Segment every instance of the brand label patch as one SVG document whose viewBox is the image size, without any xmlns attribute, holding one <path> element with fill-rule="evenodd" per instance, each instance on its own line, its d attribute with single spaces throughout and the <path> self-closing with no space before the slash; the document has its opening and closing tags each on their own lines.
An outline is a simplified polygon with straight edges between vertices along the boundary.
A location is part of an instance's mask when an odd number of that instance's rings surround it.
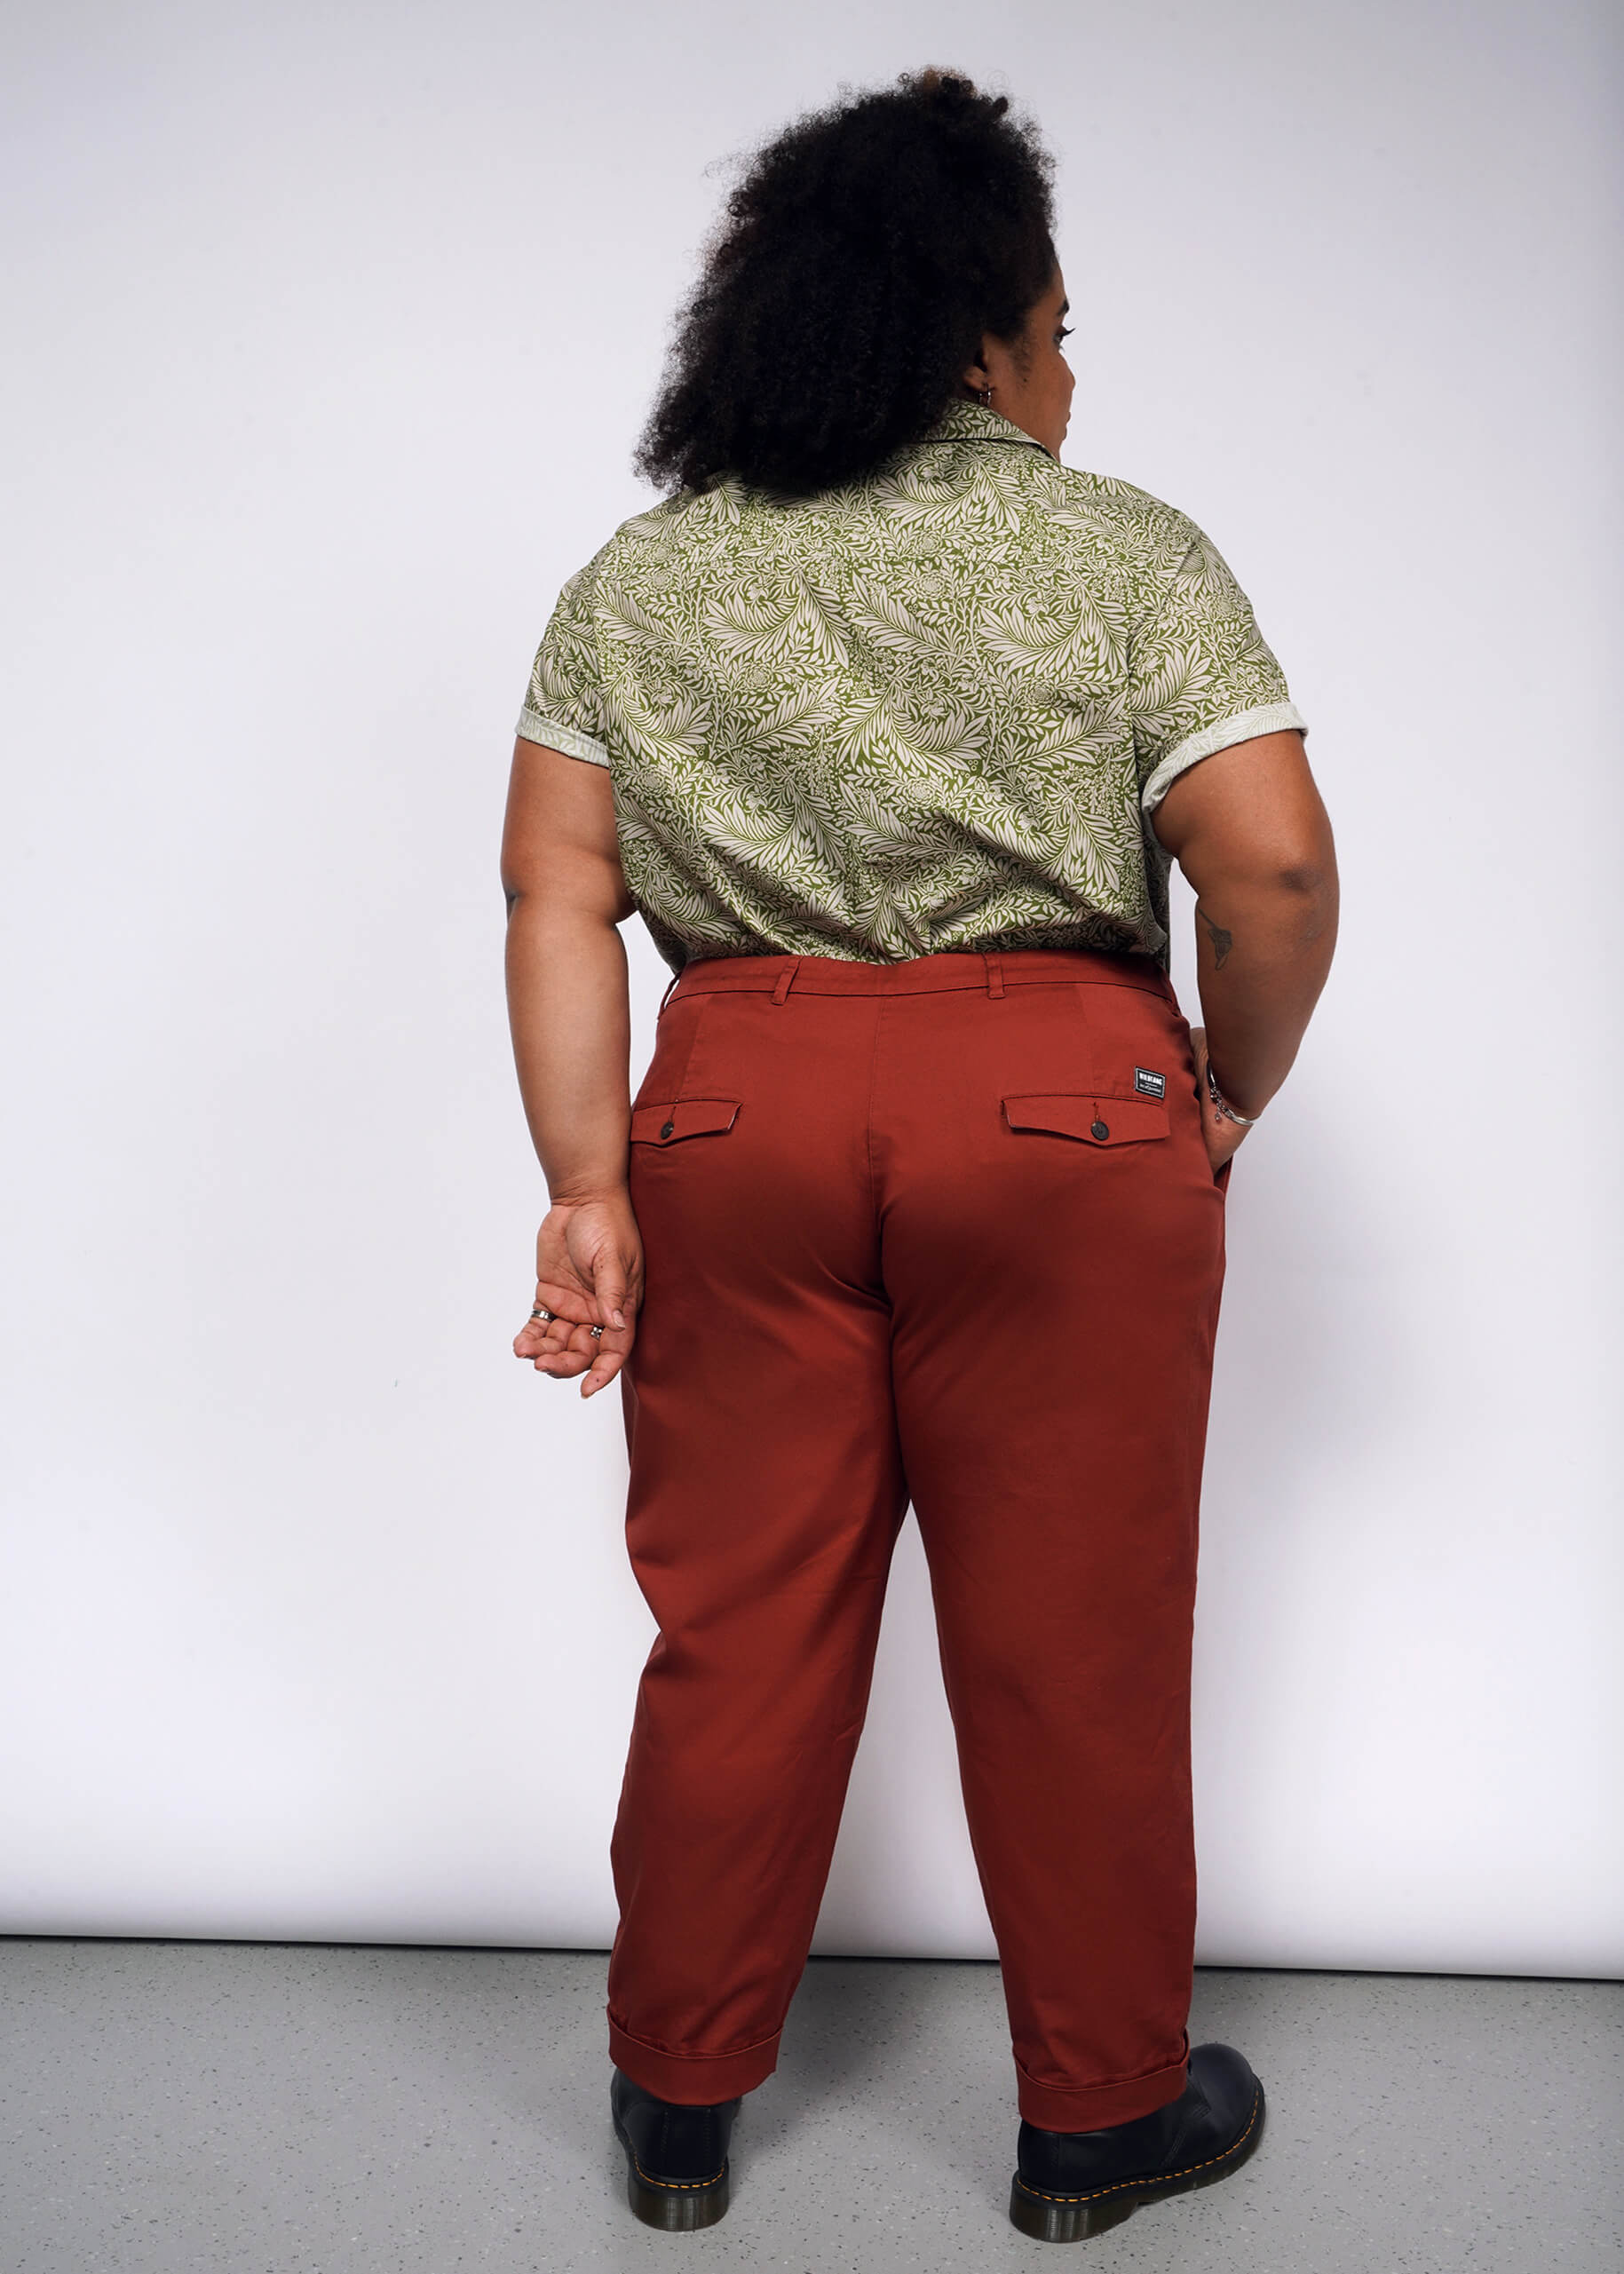
<svg viewBox="0 0 1624 2274">
<path fill-rule="evenodd" d="M 1137 1066 L 1134 1071 L 1134 1085 L 1137 1092 L 1161 1099 L 1166 1097 L 1166 1078 L 1162 1074 Z"/>
</svg>

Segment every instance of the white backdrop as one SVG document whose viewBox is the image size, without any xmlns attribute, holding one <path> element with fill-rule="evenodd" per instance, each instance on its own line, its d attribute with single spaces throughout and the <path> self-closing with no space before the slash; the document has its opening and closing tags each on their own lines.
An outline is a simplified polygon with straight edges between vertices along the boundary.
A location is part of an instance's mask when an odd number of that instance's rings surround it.
<svg viewBox="0 0 1624 2274">
<path fill-rule="evenodd" d="M 647 495 L 626 470 L 675 307 L 725 183 L 709 164 L 848 83 L 951 61 L 1034 104 L 1057 151 L 1079 384 L 1067 456 L 1167 496 L 1204 523 L 1249 590 L 1304 712 L 1347 872 L 1342 956 L 1296 1075 L 1238 1166 L 1204 1525 L 1197 1707 L 1202 1957 L 1212 1961 L 1598 1974 L 1624 1970 L 1616 1444 L 1619 1096 L 1613 980 L 1615 528 L 1601 15 L 1577 5 L 937 0 L 777 4 L 69 5 L 14 16 L 4 80 L 8 205 L 6 883 L 5 1567 L 0 1604 L 0 1926 L 24 1931 L 605 1945 L 614 1926 L 606 1847 L 649 1620 L 623 1561 L 619 1398 L 581 1403 L 512 1360 L 541 1205 L 504 1034 L 496 848 L 513 717 L 557 587 Z M 986 1954 L 912 1525 L 818 1947 Z M 632 924 L 640 1067 L 664 971 Z"/>
</svg>

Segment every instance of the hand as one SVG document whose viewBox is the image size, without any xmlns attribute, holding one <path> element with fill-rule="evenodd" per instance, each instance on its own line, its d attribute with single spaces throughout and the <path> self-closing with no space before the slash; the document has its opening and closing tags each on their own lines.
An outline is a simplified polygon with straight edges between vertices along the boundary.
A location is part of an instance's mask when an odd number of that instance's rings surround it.
<svg viewBox="0 0 1624 2274">
<path fill-rule="evenodd" d="M 1216 1113 L 1207 1085 L 1208 1053 L 1204 1027 L 1191 1028 L 1191 1038 L 1195 1058 L 1197 1095 L 1201 1113 L 1203 1136 L 1214 1177 L 1225 1167 L 1251 1131 Z"/>
<path fill-rule="evenodd" d="M 516 1357 L 531 1361 L 537 1371 L 565 1379 L 585 1374 L 581 1394 L 588 1398 L 615 1377 L 631 1350 L 644 1283 L 643 1247 L 627 1192 L 623 1187 L 603 1196 L 558 1201 L 551 1208 L 537 1233 L 535 1303 L 556 1313 L 551 1321 L 532 1318 L 520 1330 L 512 1345 Z M 604 1328 L 600 1338 L 590 1332 L 595 1324 Z"/>
</svg>

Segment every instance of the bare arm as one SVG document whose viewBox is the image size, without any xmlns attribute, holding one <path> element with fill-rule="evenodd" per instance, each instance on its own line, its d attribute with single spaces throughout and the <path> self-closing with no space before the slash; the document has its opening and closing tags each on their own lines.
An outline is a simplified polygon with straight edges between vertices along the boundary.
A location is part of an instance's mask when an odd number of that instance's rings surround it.
<svg viewBox="0 0 1624 2274">
<path fill-rule="evenodd" d="M 1216 753 L 1177 777 L 1153 814 L 1153 827 L 1196 891 L 1197 969 L 1205 1030 L 1198 1030 L 1198 1073 L 1204 1082 L 1206 1052 L 1224 1097 L 1242 1114 L 1257 1115 L 1287 1077 L 1329 969 L 1336 935 L 1338 891 L 1335 851 L 1329 822 L 1309 769 L 1300 733 L 1289 731 L 1261 736 Z M 1244 1132 L 1208 1113 L 1208 1138 L 1216 1168 L 1232 1153 Z"/>
<path fill-rule="evenodd" d="M 515 744 L 501 856 L 501 876 L 508 907 L 505 979 L 520 1097 L 552 1202 L 537 1238 L 537 1303 L 557 1314 L 553 1322 L 531 1320 L 515 1340 L 514 1351 L 543 1372 L 564 1377 L 585 1373 L 582 1395 L 590 1395 L 615 1375 L 630 1347 L 642 1288 L 642 1254 L 626 1186 L 630 1097 L 630 1016 L 625 951 L 616 926 L 634 910 L 619 861 L 608 770 L 520 739 Z"/>
</svg>

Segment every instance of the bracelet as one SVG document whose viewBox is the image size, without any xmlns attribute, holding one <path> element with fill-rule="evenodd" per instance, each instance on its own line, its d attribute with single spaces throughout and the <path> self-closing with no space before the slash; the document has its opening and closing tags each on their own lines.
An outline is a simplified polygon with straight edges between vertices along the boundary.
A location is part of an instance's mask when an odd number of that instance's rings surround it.
<svg viewBox="0 0 1624 2274">
<path fill-rule="evenodd" d="M 1208 1093 L 1215 1111 L 1218 1116 L 1244 1128 L 1255 1126 L 1263 1115 L 1247 1117 L 1235 1111 L 1222 1094 L 1208 1059 L 1206 1069 L 1206 1076 Z"/>
</svg>

